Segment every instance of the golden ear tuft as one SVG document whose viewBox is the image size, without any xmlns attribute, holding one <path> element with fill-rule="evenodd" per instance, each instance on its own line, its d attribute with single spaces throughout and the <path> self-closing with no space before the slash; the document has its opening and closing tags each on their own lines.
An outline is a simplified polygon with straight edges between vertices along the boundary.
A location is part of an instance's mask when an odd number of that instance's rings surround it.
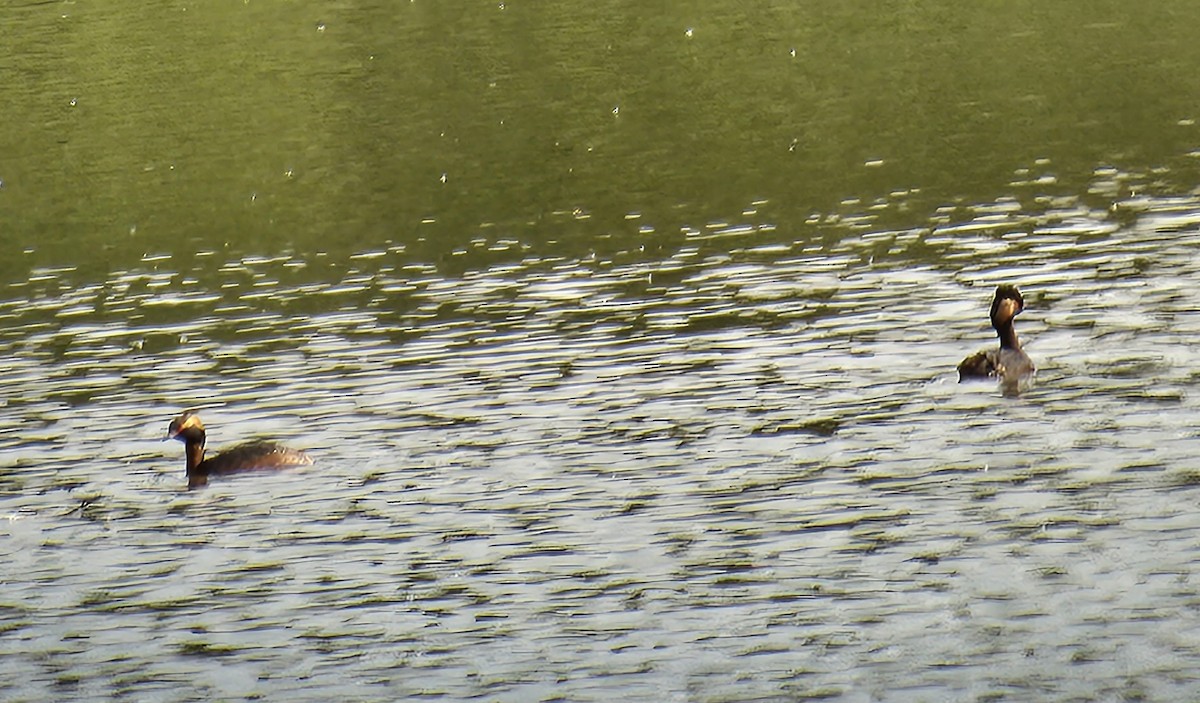
<svg viewBox="0 0 1200 703">
<path fill-rule="evenodd" d="M 174 436 L 186 430 L 195 428 L 203 431 L 204 427 L 196 411 L 190 409 L 184 411 L 170 423 L 169 430 L 170 435 Z"/>
</svg>

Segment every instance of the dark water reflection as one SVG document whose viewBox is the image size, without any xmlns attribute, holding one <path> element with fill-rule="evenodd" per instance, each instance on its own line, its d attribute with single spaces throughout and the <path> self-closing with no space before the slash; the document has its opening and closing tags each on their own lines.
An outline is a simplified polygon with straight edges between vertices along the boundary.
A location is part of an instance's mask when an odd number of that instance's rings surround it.
<svg viewBox="0 0 1200 703">
<path fill-rule="evenodd" d="M 24 281 L 31 268 L 75 265 L 94 281 L 147 255 L 226 252 L 212 261 L 295 252 L 310 265 L 318 252 L 340 261 L 353 254 L 402 245 L 406 260 L 453 267 L 481 255 L 494 259 L 610 257 L 632 249 L 669 257 L 709 225 L 773 222 L 783 227 L 784 242 L 812 236 L 796 227 L 833 216 L 892 229 L 911 228 L 939 206 L 987 202 L 1019 191 L 1075 197 L 1088 187 L 1097 164 L 1150 176 L 1186 193 L 1196 182 L 1197 47 L 1190 32 L 1198 11 L 1184 2 L 1141 9 L 1110 1 L 1084 7 L 1022 2 L 1019 9 L 952 4 L 863 8 L 768 2 L 752 12 L 730 0 L 709 3 L 702 12 L 673 3 L 636 8 L 611 0 L 582 6 L 551 3 L 365 2 L 347 5 L 250 3 L 204 11 L 172 3 L 125 13 L 84 5 L 32 3 L 11 12 L 14 41 L 0 48 L 10 65 L 10 116 L 0 124 L 0 281 Z"/>
<path fill-rule="evenodd" d="M 861 11 L 772 2 L 750 17 L 741 4 L 718 2 L 696 17 L 670 3 L 634 12 L 619 4 L 504 3 L 482 7 L 422 2 L 355 6 L 243 3 L 236 10 L 168 4 L 100 17 L 91 5 L 32 4 L 12 11 L 11 117 L 0 124 L 0 530 L 0 690 L 5 700 L 112 699 L 466 700 L 1189 700 L 1197 689 L 1196 484 L 1200 234 L 1190 6 L 1021 6 L 1003 12 L 968 4 Z M 261 433 L 311 451 L 317 467 L 236 479 L 187 493 L 180 446 L 159 440 L 183 406 L 201 406 L 216 448 Z M 956 384 L 955 364 L 994 339 L 985 316 L 996 283 L 1019 283 L 1028 305 L 1017 326 L 1039 368 L 1036 386 L 1014 399 L 990 384 Z"/>
</svg>

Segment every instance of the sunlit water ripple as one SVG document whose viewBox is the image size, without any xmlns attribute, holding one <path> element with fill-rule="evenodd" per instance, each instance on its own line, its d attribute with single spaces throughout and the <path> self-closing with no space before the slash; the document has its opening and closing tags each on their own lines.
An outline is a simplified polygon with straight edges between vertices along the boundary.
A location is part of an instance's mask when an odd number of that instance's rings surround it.
<svg viewBox="0 0 1200 703">
<path fill-rule="evenodd" d="M 478 240 L 456 276 L 407 260 L 403 247 L 378 247 L 341 262 L 293 256 L 233 258 L 206 251 L 186 263 L 158 254 L 101 282 L 79 280 L 74 270 L 40 270 L 1 301 L 0 505 L 5 573 L 0 590 L 0 688 L 8 700 L 127 697 L 148 701 L 270 697 L 309 700 L 765 700 L 831 697 L 847 700 L 1102 698 L 1183 699 L 1196 690 L 1197 626 L 1196 403 L 1200 206 L 1193 197 L 1137 196 L 1104 211 L 1072 197 L 948 207 L 918 229 L 873 230 L 870 214 L 825 216 L 824 236 L 790 242 L 769 222 L 736 223 L 690 232 L 686 245 L 660 258 L 633 251 L 575 260 L 534 256 L 510 241 Z M 203 406 L 214 446 L 264 433 L 310 450 L 320 461 L 310 470 L 229 480 L 186 493 L 179 445 L 157 441 L 181 406 Z M 953 367 L 965 354 L 994 343 L 985 316 L 993 285 L 1019 282 L 1029 303 L 1017 326 L 1040 369 L 1036 386 L 1019 398 L 1003 398 L 992 384 L 957 384 Z"/>
</svg>

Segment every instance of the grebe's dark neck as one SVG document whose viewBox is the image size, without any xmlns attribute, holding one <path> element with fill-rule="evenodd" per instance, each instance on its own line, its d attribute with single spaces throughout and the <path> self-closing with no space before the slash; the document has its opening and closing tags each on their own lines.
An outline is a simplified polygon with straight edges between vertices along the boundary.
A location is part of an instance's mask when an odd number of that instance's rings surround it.
<svg viewBox="0 0 1200 703">
<path fill-rule="evenodd" d="M 198 440 L 189 437 L 185 441 L 185 451 L 187 471 L 190 474 L 203 462 L 205 442 L 203 437 Z"/>
<path fill-rule="evenodd" d="M 204 458 L 206 435 L 202 428 L 192 426 L 182 430 L 176 435 L 176 439 L 182 439 L 185 444 L 186 472 L 189 479 L 189 488 L 207 484 L 207 471 L 201 468 Z"/>
<path fill-rule="evenodd" d="M 1020 349 L 1020 343 L 1013 324 L 1013 319 L 1011 318 L 1006 321 L 998 323 L 995 327 L 1000 340 L 1000 345 L 1002 349 Z M 203 450 L 201 445 L 201 454 Z"/>
</svg>

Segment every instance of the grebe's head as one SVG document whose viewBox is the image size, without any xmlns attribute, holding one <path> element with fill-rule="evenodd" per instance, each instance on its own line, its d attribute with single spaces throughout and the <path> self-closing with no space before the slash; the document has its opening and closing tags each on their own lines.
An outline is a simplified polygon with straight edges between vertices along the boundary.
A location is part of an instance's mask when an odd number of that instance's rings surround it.
<svg viewBox="0 0 1200 703">
<path fill-rule="evenodd" d="M 1015 285 L 1008 284 L 1002 284 L 997 287 L 991 308 L 990 316 L 994 326 L 1009 322 L 1024 309 L 1023 297 Z"/>
<path fill-rule="evenodd" d="M 187 409 L 170 423 L 166 439 L 175 439 L 186 442 L 192 440 L 204 441 L 205 429 L 196 411 Z"/>
</svg>

